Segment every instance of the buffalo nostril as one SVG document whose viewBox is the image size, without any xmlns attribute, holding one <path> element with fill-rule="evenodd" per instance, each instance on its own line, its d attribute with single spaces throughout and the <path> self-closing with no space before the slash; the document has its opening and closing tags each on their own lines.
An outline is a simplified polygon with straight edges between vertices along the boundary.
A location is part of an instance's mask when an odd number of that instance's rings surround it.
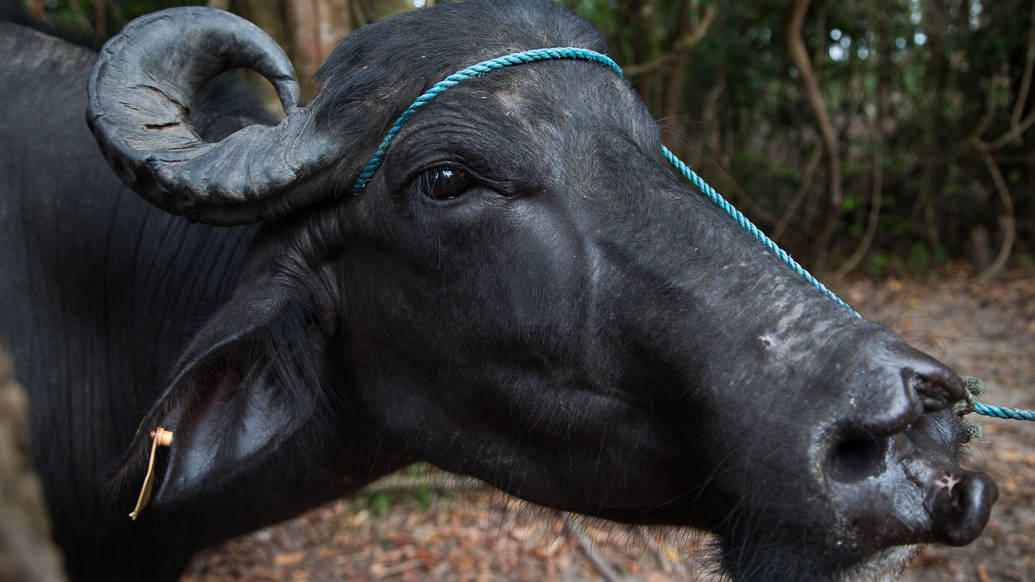
<svg viewBox="0 0 1035 582">
<path fill-rule="evenodd" d="M 857 435 L 843 439 L 831 449 L 827 464 L 827 473 L 834 479 L 841 482 L 852 483 L 883 473 L 885 469 L 885 460 L 887 445 L 886 439 L 867 435 Z"/>
<path fill-rule="evenodd" d="M 951 545 L 959 546 L 968 544 L 977 538 L 988 522 L 992 506 L 998 498 L 998 490 L 994 481 L 986 474 L 969 472 L 960 477 L 946 475 L 937 480 L 933 485 L 939 489 L 935 492 L 934 505 L 931 512 L 936 540 Z"/>
</svg>

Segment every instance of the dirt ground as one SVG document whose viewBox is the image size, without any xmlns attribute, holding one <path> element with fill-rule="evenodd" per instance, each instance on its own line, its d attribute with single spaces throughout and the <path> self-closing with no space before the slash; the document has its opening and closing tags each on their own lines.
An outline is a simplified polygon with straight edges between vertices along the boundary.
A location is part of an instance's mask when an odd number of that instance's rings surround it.
<svg viewBox="0 0 1035 582">
<path fill-rule="evenodd" d="M 361 497 L 328 504 L 291 521 L 238 538 L 197 556 L 180 582 L 389 580 L 508 581 L 718 581 L 707 535 L 670 528 L 624 527 L 534 507 L 489 489 L 452 484 L 449 476 L 427 470 L 400 477 Z M 893 328 L 919 348 L 945 361 L 960 373 L 984 379 L 987 403 L 1035 409 L 1035 275 L 1016 273 L 984 286 L 967 282 L 962 274 L 944 276 L 935 281 L 861 280 L 838 286 L 834 289 L 865 316 Z M 963 581 L 1035 582 L 1035 423 L 980 418 L 984 436 L 971 447 L 969 466 L 990 473 L 999 483 L 1000 497 L 983 537 L 965 548 L 931 547 L 901 579 L 908 582 Z"/>
</svg>

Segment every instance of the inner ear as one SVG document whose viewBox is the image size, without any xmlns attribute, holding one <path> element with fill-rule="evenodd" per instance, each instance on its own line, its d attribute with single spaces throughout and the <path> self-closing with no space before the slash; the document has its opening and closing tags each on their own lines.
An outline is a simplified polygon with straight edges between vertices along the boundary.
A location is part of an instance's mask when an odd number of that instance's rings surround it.
<svg viewBox="0 0 1035 582">
<path fill-rule="evenodd" d="M 173 432 L 173 439 L 158 475 L 154 505 L 187 503 L 192 499 L 212 492 L 272 462 L 281 444 L 319 421 L 326 373 L 320 363 L 326 343 L 309 311 L 296 302 L 269 299 L 268 291 L 238 293 L 210 319 L 186 352 L 174 381 L 140 426 L 130 463 L 122 470 L 128 485 L 144 481 L 143 463 L 151 444 L 147 434 L 160 427 Z"/>
<path fill-rule="evenodd" d="M 300 424 L 312 416 L 319 393 L 310 388 L 320 384 L 319 377 L 309 377 L 311 370 L 297 364 L 288 336 L 279 341 L 269 337 L 243 339 L 244 346 L 236 346 L 220 355 L 201 363 L 184 378 L 185 388 L 191 396 L 184 407 L 171 413 L 162 424 L 175 425 L 174 441 L 169 451 L 167 468 L 158 500 L 171 499 L 201 487 L 209 487 L 261 463 L 263 458 L 274 453 L 278 445 L 297 431 Z"/>
</svg>

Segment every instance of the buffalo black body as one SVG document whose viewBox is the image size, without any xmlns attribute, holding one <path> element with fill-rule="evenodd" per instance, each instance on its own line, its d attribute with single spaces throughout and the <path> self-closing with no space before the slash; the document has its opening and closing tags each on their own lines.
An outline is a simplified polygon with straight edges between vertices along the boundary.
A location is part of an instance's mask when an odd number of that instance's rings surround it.
<svg viewBox="0 0 1035 582">
<path fill-rule="evenodd" d="M 198 534 L 148 520 L 134 527 L 125 515 L 136 493 L 115 484 L 112 474 L 145 413 L 160 395 L 175 362 L 195 331 L 231 295 L 255 227 L 219 228 L 188 222 L 154 208 L 125 187 L 105 163 L 84 121 L 86 81 L 97 54 L 23 27 L 0 24 L 0 101 L 11 114 L 0 119 L 0 296 L 0 330 L 18 366 L 18 376 L 31 390 L 34 456 L 45 481 L 57 541 L 63 546 L 69 571 L 79 579 L 146 579 L 157 571 L 173 579 L 197 543 L 189 539 Z"/>
<path fill-rule="evenodd" d="M 311 104 L 298 106 L 290 73 L 262 35 L 222 13 L 191 8 L 144 17 L 97 54 L 14 24 L 0 24 L 0 266 L 0 331 L 31 394 L 34 452 L 71 574 L 80 580 L 174 580 L 193 552 L 207 544 L 291 516 L 419 458 L 539 503 L 625 522 L 683 524 L 719 533 L 724 567 L 737 580 L 883 579 L 896 575 L 920 542 L 968 543 L 981 532 L 996 496 L 994 481 L 958 467 L 966 434 L 950 406 L 964 395 L 959 377 L 887 330 L 852 315 L 815 290 L 663 166 L 658 128 L 627 83 L 606 67 L 572 60 L 513 66 L 456 87 L 407 122 L 366 191 L 355 197 L 344 195 L 395 118 L 430 85 L 466 65 L 519 50 L 558 46 L 606 50 L 594 29 L 555 3 L 481 1 L 420 10 L 363 28 L 345 39 L 318 75 L 324 86 Z M 279 123 L 250 102 L 199 85 L 229 66 L 255 66 L 274 81 L 288 116 Z M 173 430 L 173 445 L 159 454 L 155 497 L 136 522 L 127 518 L 144 475 L 152 429 Z"/>
</svg>

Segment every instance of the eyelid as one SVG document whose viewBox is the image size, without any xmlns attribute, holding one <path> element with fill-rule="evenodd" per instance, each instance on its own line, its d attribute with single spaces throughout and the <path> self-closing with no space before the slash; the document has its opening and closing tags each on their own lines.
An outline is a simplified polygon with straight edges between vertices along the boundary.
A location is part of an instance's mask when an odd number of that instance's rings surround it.
<svg viewBox="0 0 1035 582">
<path fill-rule="evenodd" d="M 385 165 L 394 167 L 389 170 L 389 174 L 395 174 L 389 184 L 390 191 L 397 192 L 412 189 L 413 182 L 427 172 L 436 168 L 449 167 L 457 168 L 465 173 L 470 183 L 470 188 L 484 188 L 491 191 L 497 195 L 509 198 L 516 196 L 518 191 L 525 190 L 523 180 L 515 180 L 510 175 L 513 171 L 505 163 L 503 168 L 482 159 L 476 155 L 464 155 L 465 149 L 460 147 L 450 150 L 445 149 L 441 144 L 428 144 L 428 148 L 433 151 L 406 148 L 408 153 L 418 153 L 419 165 L 412 166 L 410 170 L 396 174 L 392 170 L 407 164 L 399 162 L 405 158 L 401 157 L 391 160 L 387 160 Z"/>
<path fill-rule="evenodd" d="M 435 161 L 423 164 L 409 174 L 405 182 L 410 183 L 434 170 L 447 169 L 454 169 L 462 172 L 473 178 L 477 179 L 477 174 L 469 169 L 467 166 L 452 159 L 445 158 L 440 161 Z"/>
<path fill-rule="evenodd" d="M 440 161 L 423 164 L 419 169 L 409 174 L 404 184 L 408 187 L 412 187 L 416 180 L 436 169 L 455 169 L 466 175 L 468 183 L 468 189 L 485 188 L 503 196 L 509 196 L 507 186 L 508 182 L 487 178 L 484 174 L 471 169 L 469 165 L 458 162 L 453 158 L 445 158 Z"/>
<path fill-rule="evenodd" d="M 504 196 L 510 197 L 519 181 L 512 178 L 514 172 L 508 159 L 497 160 L 498 152 L 481 144 L 459 139 L 452 133 L 428 132 L 426 128 L 416 126 L 409 132 L 400 136 L 386 158 L 384 166 L 391 177 L 388 184 L 390 190 L 397 192 L 408 187 L 421 175 L 434 168 L 452 166 L 463 170 L 472 183 L 472 187 L 484 187 Z M 414 165 L 407 164 L 406 160 L 417 161 Z"/>
</svg>

